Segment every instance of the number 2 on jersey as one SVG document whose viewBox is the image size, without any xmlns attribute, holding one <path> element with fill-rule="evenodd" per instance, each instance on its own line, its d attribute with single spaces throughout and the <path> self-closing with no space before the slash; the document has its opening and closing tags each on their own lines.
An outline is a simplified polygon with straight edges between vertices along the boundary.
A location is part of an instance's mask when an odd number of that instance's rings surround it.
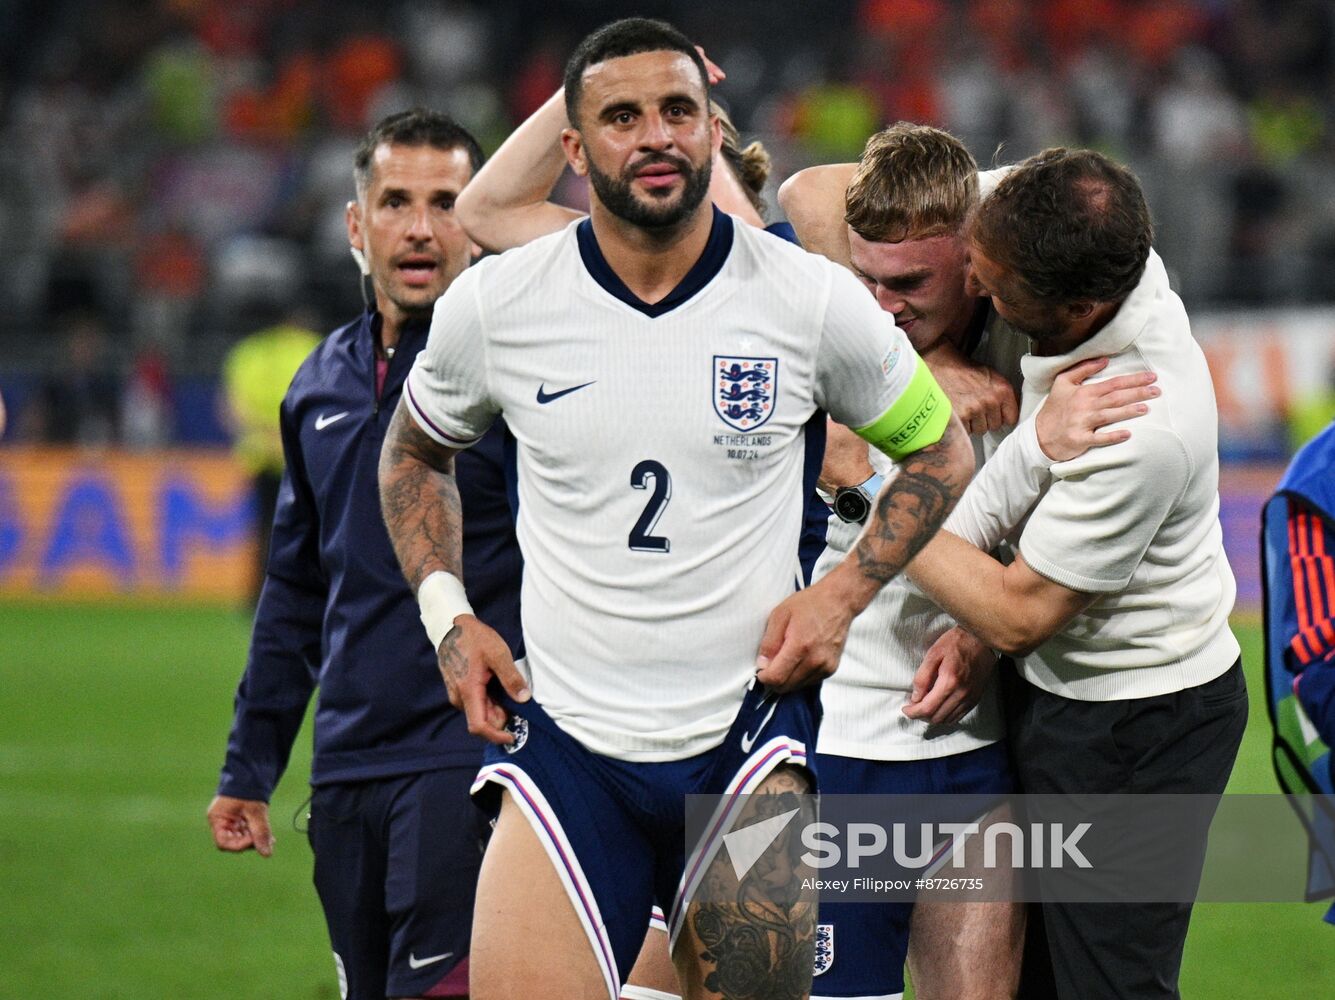
<svg viewBox="0 0 1335 1000">
<path fill-rule="evenodd" d="M 631 471 L 630 484 L 635 489 L 644 490 L 649 488 L 649 480 L 653 481 L 653 492 L 639 518 L 630 532 L 628 541 L 630 549 L 638 551 L 667 553 L 670 549 L 670 542 L 668 538 L 651 534 L 671 496 L 671 481 L 669 473 L 661 463 L 653 460 L 642 460 Z"/>
</svg>

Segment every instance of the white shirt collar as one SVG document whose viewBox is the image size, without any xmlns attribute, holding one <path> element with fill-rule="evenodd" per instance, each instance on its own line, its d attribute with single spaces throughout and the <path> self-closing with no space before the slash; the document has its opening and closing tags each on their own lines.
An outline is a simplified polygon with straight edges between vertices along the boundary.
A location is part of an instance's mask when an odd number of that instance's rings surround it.
<svg viewBox="0 0 1335 1000">
<path fill-rule="evenodd" d="M 1131 346 L 1161 309 L 1163 300 L 1169 291 L 1168 277 L 1161 258 L 1151 249 L 1142 278 L 1137 285 L 1122 303 L 1110 322 L 1093 336 L 1064 354 L 1049 356 L 1025 355 L 1021 360 L 1026 393 L 1047 394 L 1057 374 L 1075 364 L 1091 358 L 1117 355 Z"/>
</svg>

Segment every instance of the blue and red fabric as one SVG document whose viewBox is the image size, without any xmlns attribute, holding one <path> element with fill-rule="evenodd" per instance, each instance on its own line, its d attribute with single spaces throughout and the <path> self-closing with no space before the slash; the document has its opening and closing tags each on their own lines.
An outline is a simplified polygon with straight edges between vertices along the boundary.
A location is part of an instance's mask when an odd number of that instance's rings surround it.
<svg viewBox="0 0 1335 1000">
<path fill-rule="evenodd" d="M 1331 808 L 1335 787 L 1330 746 L 1335 742 L 1335 528 L 1335 427 L 1334 423 L 1298 452 L 1263 511 L 1261 537 L 1267 702 L 1273 729 L 1273 762 L 1280 785 L 1289 795 L 1312 836 L 1313 849 L 1308 889 L 1308 899 L 1335 897 L 1335 817 Z M 1335 906 L 1325 918 L 1335 924 Z"/>
</svg>

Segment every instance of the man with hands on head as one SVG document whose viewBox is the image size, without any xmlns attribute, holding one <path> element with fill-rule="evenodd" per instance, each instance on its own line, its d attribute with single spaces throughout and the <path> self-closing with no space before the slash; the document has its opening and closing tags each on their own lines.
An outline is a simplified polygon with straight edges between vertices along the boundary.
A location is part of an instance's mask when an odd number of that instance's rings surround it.
<svg viewBox="0 0 1335 1000">
<path fill-rule="evenodd" d="M 381 457 L 381 494 L 387 526 L 470 728 L 491 742 L 475 791 L 499 813 L 481 877 L 472 955 L 475 996 L 614 997 L 643 939 L 644 915 L 655 900 L 668 912 L 674 960 L 686 996 L 808 994 L 814 953 L 815 893 L 762 858 L 740 881 L 712 838 L 701 844 L 700 864 L 686 868 L 683 806 L 687 793 L 751 794 L 737 821 L 745 825 L 765 803 L 802 805 L 815 783 L 808 755 L 818 719 L 812 683 L 835 670 L 850 620 L 933 534 L 972 472 L 972 451 L 942 392 L 903 336 L 843 269 L 733 221 L 706 202 L 712 157 L 721 143 L 702 59 L 685 38 L 664 23 L 631 18 L 600 29 L 579 45 L 566 70 L 566 160 L 592 183 L 590 217 L 473 268 L 437 305 L 429 346 L 414 368 Z M 454 460 L 502 412 L 517 441 L 525 659 L 517 665 L 461 597 Z M 821 406 L 898 459 L 901 472 L 880 494 L 855 552 L 814 586 L 797 591 L 804 426 Z M 787 851 L 787 832 L 766 853 Z"/>
</svg>

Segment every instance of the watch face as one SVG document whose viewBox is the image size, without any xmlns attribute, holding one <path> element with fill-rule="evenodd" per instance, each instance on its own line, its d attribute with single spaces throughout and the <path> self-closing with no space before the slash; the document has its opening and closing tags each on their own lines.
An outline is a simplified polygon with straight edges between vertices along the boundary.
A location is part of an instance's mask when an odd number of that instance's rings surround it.
<svg viewBox="0 0 1335 1000">
<path fill-rule="evenodd" d="M 861 491 L 855 488 L 846 488 L 838 491 L 835 498 L 834 508 L 836 513 L 843 521 L 861 523 L 865 520 L 869 511 L 869 503 Z"/>
</svg>

